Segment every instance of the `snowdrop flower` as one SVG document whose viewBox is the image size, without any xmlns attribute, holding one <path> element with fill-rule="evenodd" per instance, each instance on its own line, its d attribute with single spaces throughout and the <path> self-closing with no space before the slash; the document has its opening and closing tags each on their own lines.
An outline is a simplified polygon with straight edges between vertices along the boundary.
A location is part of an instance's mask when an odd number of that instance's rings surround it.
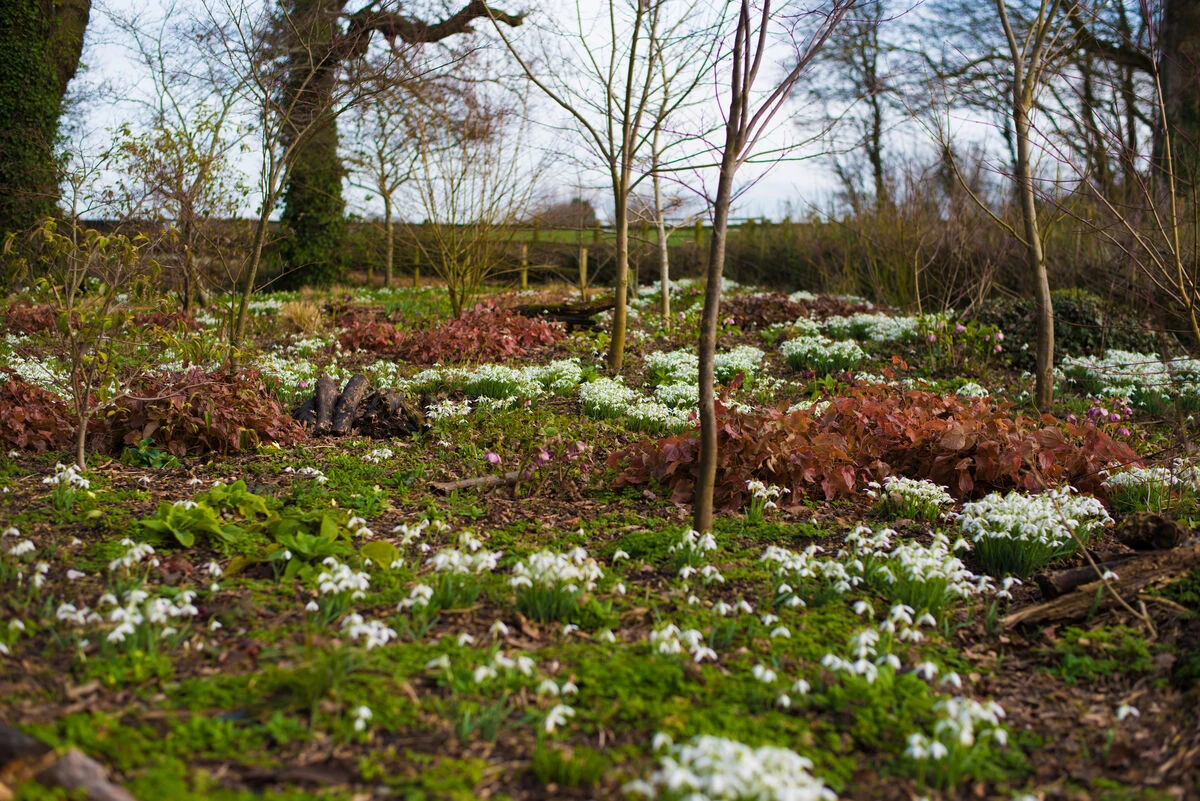
<svg viewBox="0 0 1200 801">
<path fill-rule="evenodd" d="M 202 485 L 205 481 L 202 479 L 197 477 L 193 477 L 186 482 L 190 486 L 195 486 Z"/>
<path fill-rule="evenodd" d="M 758 680 L 763 683 L 773 683 L 777 677 L 775 671 L 760 664 L 756 664 L 752 669 L 752 675 Z"/>
<path fill-rule="evenodd" d="M 623 582 L 619 582 L 614 585 L 613 589 L 616 594 L 624 596 L 626 593 L 626 587 Z"/>
<path fill-rule="evenodd" d="M 568 719 L 575 716 L 575 710 L 567 705 L 559 704 L 552 708 L 546 717 L 544 724 L 544 728 L 547 733 L 552 733 L 558 728 L 564 725 Z"/>
<path fill-rule="evenodd" d="M 365 706 L 359 706 L 353 711 L 354 722 L 353 726 L 355 731 L 362 732 L 367 728 L 368 722 L 373 716 L 372 710 Z"/>
<path fill-rule="evenodd" d="M 791 704 L 791 699 L 788 694 L 784 693 L 784 694 L 779 695 L 776 701 L 777 705 L 784 709 L 790 708 Z"/>
<path fill-rule="evenodd" d="M 561 687 L 561 695 L 566 696 L 575 694 L 579 691 L 577 685 L 571 681 L 566 681 Z"/>
<path fill-rule="evenodd" d="M 717 615 L 726 616 L 734 611 L 734 607 L 723 601 L 720 601 L 713 605 L 713 610 Z"/>
<path fill-rule="evenodd" d="M 86 574 L 80 571 L 73 569 L 68 569 L 66 576 L 69 580 L 73 581 L 77 580 L 86 576 Z"/>
<path fill-rule="evenodd" d="M 739 599 L 735 605 L 735 609 L 746 614 L 753 614 L 753 607 L 743 599 Z"/>
<path fill-rule="evenodd" d="M 457 645 L 462 646 L 474 643 L 474 638 L 469 632 L 461 632 L 457 638 Z"/>
<path fill-rule="evenodd" d="M 20 619 L 14 619 L 9 622 L 8 628 L 12 631 L 23 632 L 27 629 L 25 625 Z"/>
<path fill-rule="evenodd" d="M 1130 717 L 1140 717 L 1140 712 L 1136 707 L 1126 704 L 1121 704 L 1116 711 L 1116 716 L 1119 723 Z"/>
<path fill-rule="evenodd" d="M 473 674 L 475 684 L 481 684 L 488 680 L 496 678 L 498 674 L 494 667 L 488 665 L 484 665 L 476 668 Z"/>
<path fill-rule="evenodd" d="M 489 632 L 494 636 L 501 637 L 509 635 L 509 628 L 502 620 L 496 620 L 489 629 Z"/>
<path fill-rule="evenodd" d="M 872 605 L 868 602 L 864 600 L 859 600 L 852 607 L 856 615 L 866 615 L 869 617 L 874 617 L 874 611 Z"/>
<path fill-rule="evenodd" d="M 671 747 L 674 743 L 672 738 L 667 734 L 663 732 L 657 732 L 652 739 L 652 751 L 656 752 L 662 749 Z"/>
<path fill-rule="evenodd" d="M 0 537 L 13 537 L 20 536 L 19 530 L 15 527 L 11 526 L 5 529 L 0 533 Z"/>
<path fill-rule="evenodd" d="M 316 601 L 309 601 L 305 607 L 305 611 L 310 613 L 314 613 L 319 611 L 320 607 Z"/>
<path fill-rule="evenodd" d="M 222 625 L 220 621 L 216 619 L 211 619 L 209 627 L 210 631 L 214 632 L 222 628 Z"/>
<path fill-rule="evenodd" d="M 690 565 L 685 565 L 680 570 L 678 574 L 681 579 L 686 580 L 688 579 L 697 572 L 697 568 Z"/>
<path fill-rule="evenodd" d="M 773 624 L 779 620 L 779 619 L 776 615 L 767 613 L 761 616 L 760 620 L 764 626 L 769 626 Z"/>
<path fill-rule="evenodd" d="M 698 605 L 701 603 L 701 599 L 697 596 L 693 595 L 689 595 L 687 602 L 688 605 Z"/>
<path fill-rule="evenodd" d="M 546 678 L 539 683 L 536 691 L 538 696 L 547 695 L 559 696 L 560 692 L 558 685 L 553 680 Z"/>
<path fill-rule="evenodd" d="M 564 625 L 562 631 L 562 635 L 565 637 L 570 635 L 579 629 L 578 625 L 569 623 Z"/>
<path fill-rule="evenodd" d="M 428 671 L 435 670 L 443 670 L 448 671 L 451 667 L 451 663 L 448 655 L 444 654 L 427 662 L 424 669 Z"/>
<path fill-rule="evenodd" d="M 938 666 L 934 663 L 927 661 L 919 664 L 915 667 L 915 673 L 922 678 L 926 680 L 931 680 L 939 671 Z"/>
<path fill-rule="evenodd" d="M 1106 569 L 1101 576 L 1102 580 L 1107 581 L 1116 581 L 1119 575 L 1110 569 Z"/>
<path fill-rule="evenodd" d="M 598 639 L 603 642 L 610 643 L 616 643 L 616 638 L 611 630 L 604 630 L 599 634 Z"/>
<path fill-rule="evenodd" d="M 13 546 L 8 551 L 10 556 L 19 557 L 36 552 L 36 548 L 30 539 L 25 539 Z"/>
<path fill-rule="evenodd" d="M 778 626 L 769 633 L 771 638 L 780 638 L 790 639 L 790 630 L 784 626 Z"/>
<path fill-rule="evenodd" d="M 801 695 L 805 695 L 809 693 L 811 689 L 809 682 L 803 679 L 798 679 L 792 686 L 792 691 Z"/>
<path fill-rule="evenodd" d="M 962 685 L 962 681 L 961 678 L 957 672 L 952 672 L 945 674 L 941 680 L 940 684 L 945 685 L 949 684 L 957 688 L 961 689 Z"/>
<path fill-rule="evenodd" d="M 623 559 L 627 560 L 630 558 L 628 553 L 623 550 L 617 550 L 613 555 L 611 559 L 612 563 L 616 564 L 615 563 Z"/>
</svg>

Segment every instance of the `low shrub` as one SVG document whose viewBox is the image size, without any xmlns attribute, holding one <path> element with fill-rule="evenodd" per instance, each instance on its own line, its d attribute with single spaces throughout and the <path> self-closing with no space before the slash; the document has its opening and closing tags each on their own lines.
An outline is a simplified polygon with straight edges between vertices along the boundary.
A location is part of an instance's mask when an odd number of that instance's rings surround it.
<svg viewBox="0 0 1200 801">
<path fill-rule="evenodd" d="M 143 439 L 152 439 L 155 445 L 177 456 L 238 452 L 269 443 L 287 446 L 304 437 L 304 431 L 269 394 L 258 371 L 250 369 L 206 371 L 198 368 L 189 371 L 145 377 L 134 390 L 108 417 L 105 423 L 115 448 L 134 446 Z"/>
<path fill-rule="evenodd" d="M 893 474 L 924 478 L 948 488 L 958 498 L 976 497 L 996 489 L 1020 488 L 1031 492 L 1066 482 L 1093 493 L 1103 492 L 1100 470 L 1113 463 L 1136 463 L 1136 453 L 1089 422 L 1063 423 L 1052 417 L 1013 416 L 1011 404 L 993 404 L 985 400 L 915 391 L 905 393 L 886 385 L 862 384 L 830 400 L 818 416 L 803 408 L 788 412 L 775 408 L 739 414 L 718 402 L 718 472 L 714 501 L 728 512 L 742 508 L 748 500 L 747 482 L 755 479 L 789 489 L 793 497 L 814 492 L 826 498 L 859 497 L 867 484 Z M 647 439 L 610 455 L 608 464 L 617 470 L 617 486 L 640 485 L 655 481 L 670 487 L 675 501 L 690 502 L 698 469 L 699 432 L 691 430 L 662 439 Z"/>
<path fill-rule="evenodd" d="M 508 310 L 500 309 L 489 303 L 479 305 L 459 318 L 437 327 L 414 331 L 400 331 L 391 323 L 369 322 L 356 324 L 338 338 L 342 347 L 351 350 L 368 350 L 384 355 L 396 356 L 418 364 L 432 364 L 469 361 L 494 361 L 509 357 L 524 355 L 528 350 L 540 346 L 552 346 L 567 335 L 562 325 L 538 319 L 527 318 Z"/>
<path fill-rule="evenodd" d="M 7 450 L 37 451 L 58 450 L 68 447 L 73 440 L 76 425 L 65 402 L 54 393 L 25 381 L 8 371 L 0 371 L 0 446 Z"/>
</svg>

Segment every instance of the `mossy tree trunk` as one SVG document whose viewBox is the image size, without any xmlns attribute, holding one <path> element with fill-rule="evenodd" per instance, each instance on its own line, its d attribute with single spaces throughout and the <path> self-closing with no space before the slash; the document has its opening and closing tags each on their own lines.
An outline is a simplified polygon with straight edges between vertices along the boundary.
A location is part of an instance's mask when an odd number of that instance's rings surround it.
<svg viewBox="0 0 1200 801">
<path fill-rule="evenodd" d="M 30 228 L 41 219 L 54 214 L 59 193 L 54 148 L 62 105 L 68 84 L 77 71 L 90 9 L 90 0 L 7 0 L 0 16 L 0 233 Z"/>
</svg>

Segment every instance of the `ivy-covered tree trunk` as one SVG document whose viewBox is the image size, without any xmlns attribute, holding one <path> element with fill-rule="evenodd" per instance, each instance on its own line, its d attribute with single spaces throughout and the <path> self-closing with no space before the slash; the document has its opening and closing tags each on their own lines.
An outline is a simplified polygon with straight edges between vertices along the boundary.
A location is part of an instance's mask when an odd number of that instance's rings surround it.
<svg viewBox="0 0 1200 801">
<path fill-rule="evenodd" d="M 59 193 L 54 148 L 62 105 L 67 86 L 77 70 L 90 11 L 90 0 L 6 0 L 0 19 L 0 234 L 32 227 L 38 220 L 54 214 Z"/>
<path fill-rule="evenodd" d="M 337 51 L 342 40 L 339 20 L 345 0 L 284 0 L 288 80 L 285 107 L 288 118 L 287 134 L 290 140 L 303 139 L 296 151 L 283 195 L 284 209 L 281 218 L 289 237 L 279 247 L 285 271 L 277 284 L 282 288 L 305 286 L 327 286 L 341 279 L 345 264 L 342 258 L 345 208 L 342 187 L 345 171 L 339 156 L 337 123 L 332 106 L 344 54 Z"/>
<path fill-rule="evenodd" d="M 394 46 L 397 41 L 417 46 L 471 31 L 472 21 L 490 18 L 510 26 L 521 25 L 523 15 L 512 15 L 490 8 L 484 0 L 470 0 L 459 11 L 433 24 L 381 9 L 373 3 L 350 15 L 344 14 L 346 0 L 281 0 L 282 20 L 280 36 L 287 58 L 287 94 L 284 107 L 292 136 L 303 140 L 295 150 L 285 191 L 282 219 L 290 235 L 280 249 L 286 272 L 279 281 L 280 286 L 327 285 L 343 277 L 344 200 L 341 187 L 345 171 L 338 153 L 337 105 L 344 105 L 352 92 L 339 94 L 340 69 L 346 60 L 365 56 L 371 36 L 378 32 Z"/>
</svg>

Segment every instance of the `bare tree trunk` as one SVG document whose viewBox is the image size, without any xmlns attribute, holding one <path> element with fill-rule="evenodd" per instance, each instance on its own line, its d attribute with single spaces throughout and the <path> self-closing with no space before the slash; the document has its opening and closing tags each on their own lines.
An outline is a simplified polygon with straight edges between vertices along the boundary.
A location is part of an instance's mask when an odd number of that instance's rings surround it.
<svg viewBox="0 0 1200 801">
<path fill-rule="evenodd" d="M 385 247 L 385 264 L 384 287 L 390 287 L 393 279 L 394 263 L 395 237 L 394 226 L 392 218 L 392 209 L 390 197 L 384 194 Z"/>
<path fill-rule="evenodd" d="M 705 303 L 702 311 L 699 356 L 699 384 L 700 460 L 695 492 L 693 528 L 699 532 L 711 532 L 713 521 L 713 498 L 718 459 L 714 361 L 722 277 L 725 255 L 729 209 L 732 200 L 734 173 L 736 166 L 736 147 L 727 141 L 713 209 L 713 224 L 706 275 Z"/>
<path fill-rule="evenodd" d="M 628 225 L 628 190 L 623 193 L 617 190 L 614 217 L 616 244 L 616 276 L 614 289 L 616 304 L 614 311 L 610 344 L 608 356 L 608 370 L 616 374 L 622 368 L 623 364 L 627 316 L 628 268 L 629 254 Z"/>
<path fill-rule="evenodd" d="M 1041 234 L 1037 218 L 1036 199 L 1030 164 L 1029 111 L 1020 98 L 1014 95 L 1014 110 L 1017 152 L 1016 175 L 1022 219 L 1028 269 L 1035 279 L 1035 291 L 1037 334 L 1037 349 L 1035 375 L 1035 394 L 1037 408 L 1043 412 L 1049 411 L 1053 403 L 1054 380 L 1053 371 L 1054 347 L 1054 323 L 1051 293 L 1044 257 Z"/>
<path fill-rule="evenodd" d="M 670 280 L 668 236 L 665 223 L 661 187 L 661 178 L 657 173 L 652 177 L 654 198 L 655 222 L 660 272 L 661 299 L 660 306 L 664 326 L 669 334 L 671 327 Z"/>
<path fill-rule="evenodd" d="M 230 334 L 230 342 L 231 350 L 239 345 L 244 335 L 248 313 L 248 306 L 252 295 L 268 229 L 270 212 L 274 205 L 273 198 L 264 197 L 262 210 L 256 224 L 250 259 L 243 281 L 241 296 L 237 315 Z"/>
</svg>

